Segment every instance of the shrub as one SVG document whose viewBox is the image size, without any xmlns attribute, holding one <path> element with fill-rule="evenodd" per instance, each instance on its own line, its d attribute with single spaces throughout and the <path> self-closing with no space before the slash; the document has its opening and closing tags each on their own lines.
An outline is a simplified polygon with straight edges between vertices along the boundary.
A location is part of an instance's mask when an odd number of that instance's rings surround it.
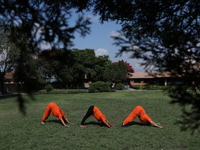
<svg viewBox="0 0 200 150">
<path fill-rule="evenodd" d="M 88 87 L 88 92 L 91 93 L 95 93 L 99 92 L 96 88 L 96 84 L 95 83 L 91 83 L 89 89 Z"/>
<path fill-rule="evenodd" d="M 51 84 L 47 84 L 45 87 L 45 89 L 48 93 L 49 92 L 53 90 L 53 86 Z"/>
<path fill-rule="evenodd" d="M 123 90 L 124 88 L 124 84 L 120 83 L 119 83 L 115 85 L 115 89 L 118 90 Z"/>
<path fill-rule="evenodd" d="M 109 83 L 101 81 L 97 81 L 99 82 L 91 83 L 89 89 L 88 87 L 88 91 L 91 93 L 102 92 L 110 92 L 111 91 Z"/>
</svg>

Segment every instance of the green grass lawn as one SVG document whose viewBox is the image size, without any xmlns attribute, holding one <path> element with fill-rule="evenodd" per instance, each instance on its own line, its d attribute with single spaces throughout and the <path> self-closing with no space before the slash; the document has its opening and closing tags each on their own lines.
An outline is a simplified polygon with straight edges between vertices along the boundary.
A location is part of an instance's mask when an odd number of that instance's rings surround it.
<svg viewBox="0 0 200 150">
<path fill-rule="evenodd" d="M 179 126 L 174 124 L 179 118 L 181 114 L 180 108 L 178 106 L 169 104 L 171 98 L 159 91 L 119 91 L 121 92 L 105 93 L 91 93 L 69 94 L 47 94 L 35 95 L 35 101 L 29 100 L 26 101 L 27 115 L 23 116 L 18 110 L 18 106 L 15 98 L 0 99 L 0 150 L 62 150 L 66 149 L 73 150 L 153 150 L 199 150 L 200 146 L 199 137 L 199 132 L 192 136 L 190 131 L 184 132 L 180 130 Z M 121 127 L 122 122 L 129 114 L 136 105 L 142 105 L 153 121 L 161 123 L 164 127 L 163 129 L 147 126 L 135 124 L 127 127 Z M 50 102 L 56 102 L 60 108 L 64 110 L 69 120 L 74 123 L 68 128 L 63 126 L 56 117 L 52 116 L 49 117 L 45 125 L 41 125 L 41 120 L 45 107 Z M 115 128 L 101 127 L 92 122 L 97 122 L 95 118 L 91 117 L 86 120 L 86 123 L 91 123 L 85 128 L 78 127 L 87 110 L 92 105 L 97 106 L 105 115 L 111 123 L 115 124 Z M 133 121 L 139 122 L 138 117 Z"/>
</svg>

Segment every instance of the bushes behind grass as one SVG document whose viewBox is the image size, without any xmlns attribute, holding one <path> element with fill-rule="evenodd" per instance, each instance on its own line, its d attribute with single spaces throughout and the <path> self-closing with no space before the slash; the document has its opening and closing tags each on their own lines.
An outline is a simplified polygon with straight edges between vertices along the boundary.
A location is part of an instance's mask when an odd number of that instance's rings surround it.
<svg viewBox="0 0 200 150">
<path fill-rule="evenodd" d="M 44 87 L 47 92 L 50 92 L 54 89 L 52 85 L 50 84 L 48 84 Z"/>
<path fill-rule="evenodd" d="M 75 94 L 84 93 L 88 93 L 88 90 L 84 89 L 55 89 L 49 92 L 45 91 L 47 90 L 42 90 L 38 92 L 35 93 L 38 94 Z"/>
<path fill-rule="evenodd" d="M 169 87 L 164 86 L 152 85 L 132 85 L 133 90 L 134 89 L 141 90 L 165 90 Z"/>
<path fill-rule="evenodd" d="M 116 84 L 115 89 L 118 90 L 123 90 L 124 89 L 124 85 L 125 84 L 120 83 Z"/>
<path fill-rule="evenodd" d="M 98 81 L 99 82 L 91 83 L 89 89 L 88 87 L 88 92 L 91 93 L 106 92 L 113 92 L 116 90 L 112 89 L 111 90 L 110 84 L 108 82 Z"/>
</svg>

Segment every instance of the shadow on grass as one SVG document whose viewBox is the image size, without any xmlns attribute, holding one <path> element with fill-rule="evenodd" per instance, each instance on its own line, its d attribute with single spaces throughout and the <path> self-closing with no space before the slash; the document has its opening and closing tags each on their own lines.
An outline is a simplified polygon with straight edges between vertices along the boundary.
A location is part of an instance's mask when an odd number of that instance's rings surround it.
<svg viewBox="0 0 200 150">
<path fill-rule="evenodd" d="M 63 125 L 61 121 L 59 120 L 47 120 L 46 119 L 45 124 L 48 123 L 57 123 Z M 65 119 L 64 122 L 66 123 Z"/>
<path fill-rule="evenodd" d="M 129 123 L 126 125 L 121 127 L 126 127 L 135 125 L 146 126 L 153 127 L 148 124 L 137 122 L 134 121 Z"/>
<path fill-rule="evenodd" d="M 84 125 L 93 125 L 100 126 L 103 127 L 101 126 L 107 127 L 104 123 L 100 123 L 92 121 L 90 122 L 84 123 Z"/>
<path fill-rule="evenodd" d="M 57 123 L 63 125 L 61 121 L 59 120 L 45 120 L 45 124 L 48 123 Z M 68 126 L 69 124 L 69 122 L 68 124 L 64 118 L 63 120 Z"/>
</svg>

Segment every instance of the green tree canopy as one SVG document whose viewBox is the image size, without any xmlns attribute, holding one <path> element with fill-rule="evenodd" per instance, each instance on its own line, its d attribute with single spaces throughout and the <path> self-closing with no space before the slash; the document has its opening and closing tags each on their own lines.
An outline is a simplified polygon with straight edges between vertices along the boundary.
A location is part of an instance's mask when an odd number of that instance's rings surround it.
<svg viewBox="0 0 200 150">
<path fill-rule="evenodd" d="M 95 54 L 93 49 L 83 49 L 85 50 L 72 49 L 73 57 L 75 61 L 72 63 L 71 67 L 73 71 L 72 74 L 73 72 L 72 76 L 74 77 L 73 83 L 74 87 L 75 85 L 78 86 L 83 86 L 85 79 L 85 78 L 87 74 L 92 74 L 90 73 L 94 70 L 91 69 L 93 66 L 95 58 Z"/>
<path fill-rule="evenodd" d="M 91 69 L 91 72 L 86 76 L 88 76 L 88 80 L 93 81 L 91 82 L 102 81 L 107 81 L 106 77 L 104 76 L 104 72 L 105 72 L 107 67 L 111 64 L 111 61 L 109 60 L 109 56 L 103 55 L 105 56 L 101 56 L 95 57 L 95 58 L 93 62 L 93 66 L 89 69 Z"/>
<path fill-rule="evenodd" d="M 63 82 L 64 86 L 62 87 L 73 87 L 82 86 L 84 82 L 85 76 L 86 74 L 90 74 L 92 70 L 92 66 L 95 58 L 94 50 L 90 49 L 80 50 L 76 49 L 66 50 L 65 49 L 51 50 L 48 49 L 43 51 L 39 54 L 37 59 L 39 63 L 40 67 L 40 71 L 42 75 L 50 80 L 53 77 L 55 77 L 57 81 Z"/>
</svg>

